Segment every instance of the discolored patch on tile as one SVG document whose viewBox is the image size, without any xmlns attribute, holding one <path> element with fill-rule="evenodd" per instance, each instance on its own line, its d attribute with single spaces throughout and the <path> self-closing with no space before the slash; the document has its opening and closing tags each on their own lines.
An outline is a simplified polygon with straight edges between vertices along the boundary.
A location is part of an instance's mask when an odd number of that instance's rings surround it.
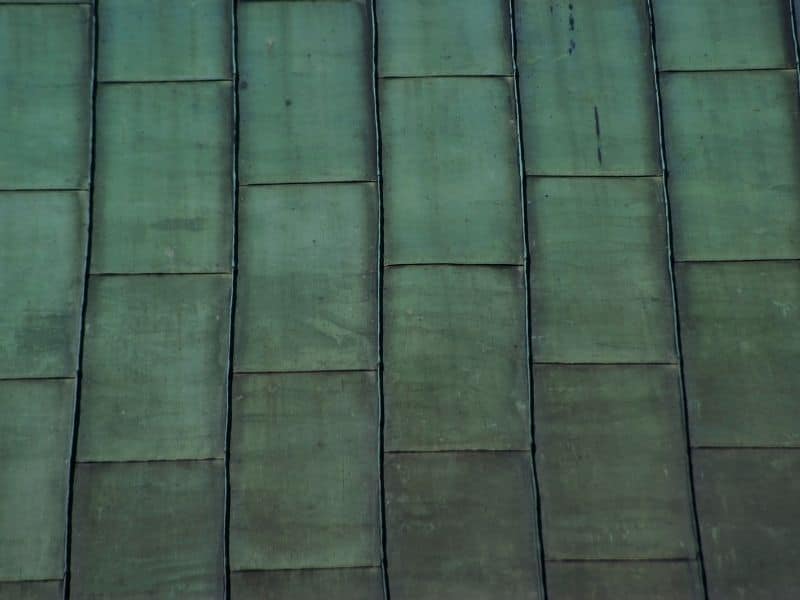
<svg viewBox="0 0 800 600">
<path fill-rule="evenodd" d="M 659 134 L 647 4 L 638 0 L 520 0 L 517 4 L 518 61 L 526 171 L 531 174 L 552 175 L 655 175 L 660 173 Z"/>
<path fill-rule="evenodd" d="M 97 103 L 97 153 L 92 256 L 92 271 L 97 273 L 223 272 L 231 269 L 233 185 L 232 174 L 232 89 L 228 82 L 100 85 Z"/>
<path fill-rule="evenodd" d="M 393 600 L 476 600 L 488 598 L 499 600 L 533 600 L 539 597 L 535 506 L 532 490 L 530 457 L 525 453 L 453 453 L 386 454 L 385 461 L 387 540 L 389 578 Z"/>
<path fill-rule="evenodd" d="M 381 76 L 480 75 L 510 75 L 512 71 L 509 8 L 506 0 L 442 0 L 432 3 L 421 0 L 384 0 L 377 3 L 377 13 L 379 37 L 379 71 Z"/>
<path fill-rule="evenodd" d="M 690 263 L 677 265 L 676 273 L 681 319 L 685 380 L 693 444 L 704 446 L 800 446 L 800 406 L 796 393 L 800 386 L 800 338 L 797 334 L 800 315 L 800 262 L 749 262 L 724 264 Z"/>
<path fill-rule="evenodd" d="M 13 582 L 0 582 L 0 600 L 63 600 L 64 595 L 62 581 L 35 581 Z"/>
<path fill-rule="evenodd" d="M 540 484 L 543 532 L 546 556 L 551 559 L 669 559 L 694 557 L 696 548 L 692 527 L 692 510 L 678 369 L 673 366 L 607 366 L 537 366 L 534 372 L 535 391 L 536 459 Z"/>
<path fill-rule="evenodd" d="M 589 562 L 547 562 L 548 596 L 551 600 L 573 600 L 578 599 L 611 600 L 704 600 L 703 587 L 698 566 L 694 561 L 658 562 L 631 561 L 619 562 L 606 562 L 593 561 Z"/>
<path fill-rule="evenodd" d="M 98 53 L 98 77 L 100 81 L 154 81 L 229 78 L 231 74 L 231 3 L 227 0 L 176 0 L 168 3 L 157 0 L 103 0 L 98 3 L 99 40 Z"/>
<path fill-rule="evenodd" d="M 776 68 L 793 68 L 795 59 L 789 3 L 784 0 L 728 0 L 722 8 L 716 0 L 664 0 L 653 3 L 659 68 L 663 70 L 710 70 Z"/>
<path fill-rule="evenodd" d="M 370 20 L 365 2 L 355 0 L 343 0 L 335 2 L 242 2 L 239 8 L 238 31 L 240 130 L 239 174 L 242 183 L 271 183 L 376 180 L 376 161 Z"/>
<path fill-rule="evenodd" d="M 121 597 L 128 598 L 221 598 L 224 592 L 224 523 L 225 481 L 224 464 L 220 461 L 184 461 L 174 462 L 80 464 L 76 466 L 73 517 L 71 596 L 77 598 Z"/>
<path fill-rule="evenodd" d="M 74 379 L 59 380 L 32 380 L 0 381 L 0 408 L 4 417 L 0 420 L 0 456 L 2 460 L 0 471 L 0 580 L 39 580 L 60 578 L 63 572 L 66 523 L 65 512 L 73 419 Z M 0 585 L 0 598 L 6 597 Z"/>
<path fill-rule="evenodd" d="M 79 461 L 198 459 L 222 456 L 224 447 L 229 323 L 230 277 L 222 275 L 181 275 L 177 276 L 93 276 L 90 281 L 87 312 L 78 453 Z"/>
<path fill-rule="evenodd" d="M 797 73 L 793 70 L 716 73 L 674 73 L 661 76 L 667 160 L 670 169 L 669 188 L 674 227 L 675 256 L 677 260 L 724 260 L 800 258 L 800 170 L 800 114 L 797 108 Z"/>
<path fill-rule="evenodd" d="M 89 6 L 47 5 L 16 6 L 0 4 L 0 77 L 3 89 L 0 99 L 0 129 L 2 136 L 0 147 L 0 189 L 50 189 L 87 188 L 89 175 L 91 90 L 91 10 Z"/>
<path fill-rule="evenodd" d="M 522 227 L 515 110 L 512 82 L 505 78 L 457 78 L 388 79 L 380 83 L 385 216 L 385 260 L 386 264 L 433 263 L 522 264 Z"/>
<path fill-rule="evenodd" d="M 304 185 L 251 187 L 241 190 L 239 213 L 239 269 L 234 362 L 237 371 L 294 371 L 372 369 L 377 363 L 377 286 L 378 246 L 377 192 L 374 184 L 316 184 Z"/>
<path fill-rule="evenodd" d="M 415 266 L 389 269 L 384 276 L 384 321 L 386 444 L 388 450 L 494 449 L 529 449 L 530 439 L 524 274 L 520 268 L 480 267 Z"/>
<path fill-rule="evenodd" d="M 375 372 L 314 374 L 237 375 L 234 386 L 231 444 L 231 568 L 235 570 L 294 569 L 371 566 L 380 564 L 379 447 L 378 393 Z"/>
<path fill-rule="evenodd" d="M 767 600 L 799 597 L 800 589 L 797 567 L 800 562 L 800 551 L 797 544 L 797 533 L 800 529 L 800 513 L 797 508 L 797 499 L 800 495 L 800 450 L 750 449 L 746 450 L 695 450 L 694 467 L 698 510 L 710 598 L 746 598 L 750 600 Z"/>
<path fill-rule="evenodd" d="M 0 192 L 0 295 L 3 299 L 3 309 L 0 314 L 0 378 L 41 377 L 72 377 L 77 367 L 77 353 L 88 217 L 88 194 L 84 192 L 33 192 Z"/>
<path fill-rule="evenodd" d="M 528 212 L 531 259 L 532 347 L 534 361 L 572 363 L 627 363 L 675 361 L 673 310 L 667 251 L 667 230 L 660 179 L 651 178 L 532 178 L 528 186 Z"/>
<path fill-rule="evenodd" d="M 232 597 L 242 600 L 261 600 L 265 598 L 276 600 L 384 600 L 384 595 L 382 574 L 379 568 L 364 569 L 358 568 L 341 569 L 270 571 L 231 572 Z"/>
</svg>

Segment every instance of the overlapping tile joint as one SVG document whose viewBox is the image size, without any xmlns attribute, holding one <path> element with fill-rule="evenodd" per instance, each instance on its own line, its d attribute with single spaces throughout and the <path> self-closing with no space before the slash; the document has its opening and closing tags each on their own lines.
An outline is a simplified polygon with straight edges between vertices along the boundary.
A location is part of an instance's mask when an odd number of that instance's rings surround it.
<svg viewBox="0 0 800 600">
<path fill-rule="evenodd" d="M 0 598 L 467 599 L 790 599 L 800 597 L 800 401 L 800 103 L 796 0 L 465 0 L 97 0 L 0 2 L 0 293 Z"/>
</svg>

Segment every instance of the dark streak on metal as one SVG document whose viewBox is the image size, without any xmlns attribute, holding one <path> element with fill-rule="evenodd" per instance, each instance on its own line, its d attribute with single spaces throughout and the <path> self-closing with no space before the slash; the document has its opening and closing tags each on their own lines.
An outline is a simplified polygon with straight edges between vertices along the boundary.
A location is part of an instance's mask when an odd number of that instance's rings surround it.
<svg viewBox="0 0 800 600">
<path fill-rule="evenodd" d="M 600 121 L 599 116 L 598 109 L 596 105 L 594 105 L 594 113 L 595 129 L 597 145 L 597 155 L 598 163 L 602 166 L 602 153 L 601 136 Z"/>
</svg>

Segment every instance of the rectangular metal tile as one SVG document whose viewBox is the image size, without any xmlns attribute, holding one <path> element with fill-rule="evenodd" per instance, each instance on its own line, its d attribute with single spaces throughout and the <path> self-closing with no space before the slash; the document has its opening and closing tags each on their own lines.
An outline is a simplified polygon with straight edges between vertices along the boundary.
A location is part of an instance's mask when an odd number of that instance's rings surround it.
<svg viewBox="0 0 800 600">
<path fill-rule="evenodd" d="M 654 11 L 659 68 L 663 70 L 713 70 L 793 67 L 795 58 L 789 3 L 785 0 L 728 0 L 722 5 L 716 0 L 654 0 L 653 5 Z"/>
<path fill-rule="evenodd" d="M 98 53 L 98 78 L 102 81 L 178 80 L 227 78 L 231 77 L 231 4 L 229 0 L 200 0 L 164 2 L 160 0 L 101 0 L 98 5 L 99 40 Z"/>
<path fill-rule="evenodd" d="M 549 559 L 637 559 L 694 558 L 696 549 L 692 526 L 692 512 L 678 369 L 672 366 L 537 366 L 534 373 L 535 394 L 536 460 L 539 475 L 545 552 Z"/>
<path fill-rule="evenodd" d="M 239 9 L 238 49 L 240 76 L 240 137 L 239 174 L 242 183 L 269 183 L 370 180 L 376 179 L 370 18 L 363 0 L 346 0 L 333 2 L 242 2 Z"/>
<path fill-rule="evenodd" d="M 232 91 L 229 82 L 199 83 L 100 85 L 97 103 L 97 156 L 92 258 L 92 271 L 121 273 L 150 272 L 215 272 L 231 270 L 232 169 Z"/>
<path fill-rule="evenodd" d="M 591 561 L 574 563 L 554 562 L 547 562 L 548 599 L 553 600 L 571 600 L 582 599 L 589 600 L 704 600 L 703 588 L 697 563 L 692 561 L 668 562 L 640 562 L 636 561 L 614 562 Z"/>
<path fill-rule="evenodd" d="M 90 281 L 86 327 L 78 456 L 83 461 L 181 459 L 221 457 L 224 449 L 230 291 L 231 277 L 223 275 L 182 275 L 178 276 L 129 276 L 111 277 L 93 276 Z"/>
<path fill-rule="evenodd" d="M 374 184 L 315 184 L 243 188 L 240 195 L 239 234 L 240 263 L 234 360 L 236 371 L 266 371 L 371 369 L 377 364 L 377 306 L 378 226 L 376 189 Z"/>
<path fill-rule="evenodd" d="M 390 269 L 385 273 L 384 320 L 386 448 L 392 450 L 493 449 L 528 449 L 530 441 L 524 274 L 520 268 L 478 267 L 415 266 Z"/>
<path fill-rule="evenodd" d="M 380 85 L 385 216 L 385 260 L 387 264 L 444 262 L 522 264 L 522 234 L 516 123 L 512 82 L 505 78 L 423 78 L 383 80 Z"/>
<path fill-rule="evenodd" d="M 752 446 L 800 446 L 800 403 L 797 398 L 800 387 L 800 334 L 800 262 L 751 262 L 723 264 L 679 264 L 676 270 L 687 398 L 690 414 L 691 437 L 693 445 Z"/>
<path fill-rule="evenodd" d="M 87 188 L 90 150 L 91 70 L 91 12 L 89 6 L 48 5 L 26 6 L 0 5 L 0 78 L 3 90 L 0 94 L 0 130 L 2 134 L 0 145 L 0 189 L 63 188 Z"/>
<path fill-rule="evenodd" d="M 238 570 L 293 569 L 372 566 L 380 564 L 379 447 L 378 393 L 375 372 L 341 373 L 242 375 L 235 378 L 231 440 L 231 569 Z"/>
<path fill-rule="evenodd" d="M 73 419 L 74 380 L 28 380 L 24 381 L 0 381 L 0 408 L 3 416 L 0 420 L 0 580 L 30 580 L 59 579 L 63 573 L 66 520 L 65 512 Z M 0 586 L 0 598 L 4 597 Z"/>
<path fill-rule="evenodd" d="M 647 3 L 637 0 L 519 0 L 517 6 L 518 59 L 527 173 L 551 175 L 651 175 L 660 173 L 657 118 Z"/>
<path fill-rule="evenodd" d="M 222 598 L 224 591 L 224 526 L 225 478 L 222 461 L 79 464 L 76 469 L 73 515 L 71 597 L 78 598 Z"/>
<path fill-rule="evenodd" d="M 512 71 L 509 9 L 507 0 L 440 0 L 434 3 L 424 0 L 383 0 L 377 3 L 379 41 L 379 71 L 381 76 L 482 75 L 510 75 Z"/>
<path fill-rule="evenodd" d="M 800 120 L 796 71 L 719 72 L 717 73 L 675 73 L 662 75 L 663 106 L 670 196 L 674 226 L 675 253 L 677 260 L 716 260 L 800 258 L 800 161 Z"/>
<path fill-rule="evenodd" d="M 235 572 L 231 573 L 231 581 L 232 597 L 238 600 L 262 600 L 266 598 L 273 600 L 384 600 L 383 580 L 380 569 L 351 569 L 342 569 Z"/>
<path fill-rule="evenodd" d="M 3 309 L 0 314 L 0 377 L 73 377 L 77 364 L 77 352 L 88 216 L 88 195 L 84 192 L 0 192 L 0 295 L 3 299 Z"/>
<path fill-rule="evenodd" d="M 24 582 L 0 582 L 0 600 L 63 600 L 64 593 L 61 581 L 28 581 Z"/>
<path fill-rule="evenodd" d="M 774 600 L 800 597 L 800 578 L 797 573 L 800 562 L 800 547 L 797 543 L 797 534 L 800 529 L 800 513 L 797 500 L 800 496 L 800 450 L 699 450 L 694 452 L 694 463 L 698 509 L 710 598 L 718 599 L 741 598 L 749 600 Z"/>
<path fill-rule="evenodd" d="M 387 540 L 389 578 L 393 600 L 456 600 L 491 598 L 495 600 L 535 600 L 539 595 L 535 506 L 532 491 L 530 459 L 528 453 L 450 453 L 386 454 L 385 461 Z"/>
<path fill-rule="evenodd" d="M 660 180 L 653 178 L 532 178 L 528 186 L 528 211 L 531 258 L 532 342 L 534 359 L 539 362 L 607 363 L 612 362 L 675 362 L 673 311 L 667 252 L 667 230 Z"/>
</svg>

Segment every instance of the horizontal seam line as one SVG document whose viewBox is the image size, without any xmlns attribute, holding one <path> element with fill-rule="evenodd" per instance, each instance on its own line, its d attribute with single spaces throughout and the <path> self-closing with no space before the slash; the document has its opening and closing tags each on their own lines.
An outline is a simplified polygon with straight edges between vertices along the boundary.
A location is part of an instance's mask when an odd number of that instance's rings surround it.
<svg viewBox="0 0 800 600">
<path fill-rule="evenodd" d="M 93 459 L 89 460 L 75 459 L 76 464 L 89 465 L 124 464 L 136 464 L 159 463 L 183 463 L 218 462 L 222 463 L 225 457 L 206 457 L 204 458 L 177 458 L 173 459 L 169 458 L 161 459 L 136 459 L 114 460 L 103 460 Z"/>
<path fill-rule="evenodd" d="M 264 183 L 240 183 L 238 188 L 252 188 L 263 187 L 286 186 L 319 185 L 329 185 L 340 184 L 344 185 L 349 184 L 363 184 L 376 183 L 376 181 L 371 179 L 350 179 L 348 180 L 324 180 L 302 181 L 262 182 Z"/>
<path fill-rule="evenodd" d="M 267 568 L 261 569 L 231 569 L 231 573 L 287 573 L 311 571 L 325 571 L 348 570 L 353 570 L 380 569 L 380 564 L 370 564 L 368 565 L 340 566 L 299 567 L 297 568 L 287 568 L 271 569 Z"/>
<path fill-rule="evenodd" d="M 394 450 L 386 449 L 385 454 L 407 455 L 412 454 L 417 454 L 421 455 L 430 454 L 515 454 L 522 454 L 527 455 L 531 453 L 528 445 L 521 449 L 443 449 L 421 450 Z"/>
<path fill-rule="evenodd" d="M 223 78 L 211 78 L 209 79 L 186 79 L 164 80 L 102 80 L 98 81 L 98 84 L 103 86 L 108 85 L 136 85 L 159 84 L 184 84 L 207 83 L 233 83 L 233 79 Z"/>
<path fill-rule="evenodd" d="M 303 374 L 326 374 L 349 373 L 373 373 L 377 371 L 377 368 L 367 368 L 363 369 L 344 369 L 298 370 L 278 370 L 242 371 L 234 370 L 232 374 L 245 376 L 250 375 L 280 375 Z"/>
</svg>

